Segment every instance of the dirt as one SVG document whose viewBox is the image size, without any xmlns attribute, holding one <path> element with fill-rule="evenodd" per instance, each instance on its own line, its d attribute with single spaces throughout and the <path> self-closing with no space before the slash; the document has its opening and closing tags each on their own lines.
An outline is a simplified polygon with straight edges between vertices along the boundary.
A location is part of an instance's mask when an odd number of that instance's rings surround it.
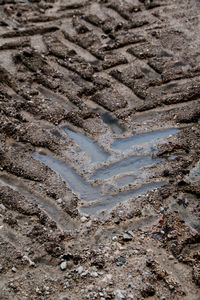
<svg viewBox="0 0 200 300">
<path fill-rule="evenodd" d="M 0 299 L 37 299 L 86 300 L 125 299 L 200 300 L 200 142 L 200 61 L 199 14 L 200 4 L 197 0 L 22 0 L 0 0 Z"/>
</svg>

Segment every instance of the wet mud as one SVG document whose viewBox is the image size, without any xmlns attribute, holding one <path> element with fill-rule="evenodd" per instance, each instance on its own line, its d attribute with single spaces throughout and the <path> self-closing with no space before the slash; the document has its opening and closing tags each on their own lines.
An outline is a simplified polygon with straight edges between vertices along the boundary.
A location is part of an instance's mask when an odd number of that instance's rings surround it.
<svg viewBox="0 0 200 300">
<path fill-rule="evenodd" d="M 199 34 L 200 26 L 198 1 L 126 0 L 63 0 L 32 0 L 26 1 L 0 0 L 0 299 L 33 300 L 59 299 L 64 300 L 119 300 L 144 299 L 167 300 L 199 300 L 200 274 L 200 86 Z"/>
</svg>

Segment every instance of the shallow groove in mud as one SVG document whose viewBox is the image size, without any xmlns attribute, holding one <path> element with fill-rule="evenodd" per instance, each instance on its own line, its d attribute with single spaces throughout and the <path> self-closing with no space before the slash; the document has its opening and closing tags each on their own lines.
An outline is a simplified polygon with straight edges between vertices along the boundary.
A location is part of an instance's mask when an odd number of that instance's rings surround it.
<svg viewBox="0 0 200 300">
<path fill-rule="evenodd" d="M 15 179 L 11 179 L 11 178 L 5 175 L 0 175 L 0 185 L 4 185 L 9 186 L 14 189 L 20 193 L 28 199 L 40 206 L 47 214 L 51 219 L 55 221 L 58 226 L 63 230 L 71 229 L 73 227 L 73 223 L 70 219 L 68 216 L 68 221 L 67 219 L 67 215 L 63 213 L 62 209 L 59 209 L 55 203 L 54 204 L 52 200 L 48 200 L 43 197 L 38 197 L 31 192 L 30 192 L 26 186 Z"/>
</svg>

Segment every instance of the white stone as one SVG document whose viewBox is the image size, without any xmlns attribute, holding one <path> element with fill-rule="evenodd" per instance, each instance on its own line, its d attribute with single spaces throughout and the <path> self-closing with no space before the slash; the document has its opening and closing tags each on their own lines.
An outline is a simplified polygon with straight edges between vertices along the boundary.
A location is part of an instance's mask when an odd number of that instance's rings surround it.
<svg viewBox="0 0 200 300">
<path fill-rule="evenodd" d="M 0 209 L 5 210 L 6 209 L 4 205 L 2 204 L 0 204 Z"/>
<path fill-rule="evenodd" d="M 98 273 L 96 272 L 91 272 L 90 275 L 95 278 L 98 277 Z"/>
<path fill-rule="evenodd" d="M 30 266 L 35 266 L 35 264 L 28 256 L 24 255 L 23 258 L 25 260 L 29 262 Z"/>
<path fill-rule="evenodd" d="M 81 277 L 86 277 L 87 276 L 89 272 L 88 271 L 84 271 L 86 272 L 81 273 Z"/>
<path fill-rule="evenodd" d="M 75 270 L 80 274 L 83 272 L 83 268 L 84 267 L 80 266 Z"/>
<path fill-rule="evenodd" d="M 121 291 L 119 289 L 118 291 L 117 289 L 116 294 L 118 300 L 122 300 L 125 299 L 125 298 Z"/>
<path fill-rule="evenodd" d="M 88 219 L 84 216 L 82 217 L 80 218 L 82 219 L 80 219 L 82 223 L 86 222 L 87 220 Z"/>
<path fill-rule="evenodd" d="M 86 225 L 87 228 L 90 228 L 92 224 L 92 221 L 91 220 L 87 222 Z"/>
<path fill-rule="evenodd" d="M 12 272 L 16 273 L 17 269 L 14 267 L 12 267 L 11 271 L 12 269 Z"/>
<path fill-rule="evenodd" d="M 66 261 L 65 261 L 61 263 L 60 266 L 60 267 L 62 271 L 66 270 L 67 266 L 67 265 Z"/>
</svg>

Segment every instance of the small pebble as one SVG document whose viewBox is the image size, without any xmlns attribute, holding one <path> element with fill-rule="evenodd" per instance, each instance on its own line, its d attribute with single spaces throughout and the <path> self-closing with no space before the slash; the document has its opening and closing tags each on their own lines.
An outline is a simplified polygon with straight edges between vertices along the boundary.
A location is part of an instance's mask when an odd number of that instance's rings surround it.
<svg viewBox="0 0 200 300">
<path fill-rule="evenodd" d="M 67 262 L 65 261 L 61 263 L 60 266 L 60 267 L 62 271 L 66 270 L 67 266 Z"/>
<path fill-rule="evenodd" d="M 28 261 L 30 266 L 35 266 L 35 264 L 28 256 L 24 255 L 23 258 L 23 260 L 27 261 L 27 263 Z"/>
<path fill-rule="evenodd" d="M 118 300 L 122 300 L 125 299 L 125 298 L 121 291 L 119 289 L 118 291 L 117 289 L 116 294 Z"/>
<path fill-rule="evenodd" d="M 133 232 L 134 231 L 129 230 L 128 232 L 129 236 L 130 234 L 134 239 L 135 235 Z"/>
<path fill-rule="evenodd" d="M 14 267 L 12 267 L 11 271 L 12 269 L 12 272 L 16 273 L 17 269 Z"/>
<path fill-rule="evenodd" d="M 92 221 L 91 220 L 87 222 L 86 225 L 87 228 L 90 228 L 92 224 Z"/>
<path fill-rule="evenodd" d="M 75 270 L 80 274 L 83 272 L 83 268 L 84 267 L 80 266 Z"/>
<path fill-rule="evenodd" d="M 126 241 L 131 241 L 132 239 L 132 237 L 128 234 L 124 234 L 123 236 L 123 240 Z"/>
<path fill-rule="evenodd" d="M 86 277 L 87 276 L 89 272 L 86 270 L 85 272 L 81 273 L 81 277 Z"/>
<path fill-rule="evenodd" d="M 98 277 L 98 273 L 96 272 L 91 272 L 90 275 L 95 278 Z"/>
<path fill-rule="evenodd" d="M 5 210 L 6 210 L 5 206 L 2 204 L 0 204 L 0 209 Z"/>
<path fill-rule="evenodd" d="M 80 218 L 82 219 L 80 219 L 82 223 L 86 222 L 87 220 L 88 219 L 84 216 L 82 217 Z"/>
</svg>

